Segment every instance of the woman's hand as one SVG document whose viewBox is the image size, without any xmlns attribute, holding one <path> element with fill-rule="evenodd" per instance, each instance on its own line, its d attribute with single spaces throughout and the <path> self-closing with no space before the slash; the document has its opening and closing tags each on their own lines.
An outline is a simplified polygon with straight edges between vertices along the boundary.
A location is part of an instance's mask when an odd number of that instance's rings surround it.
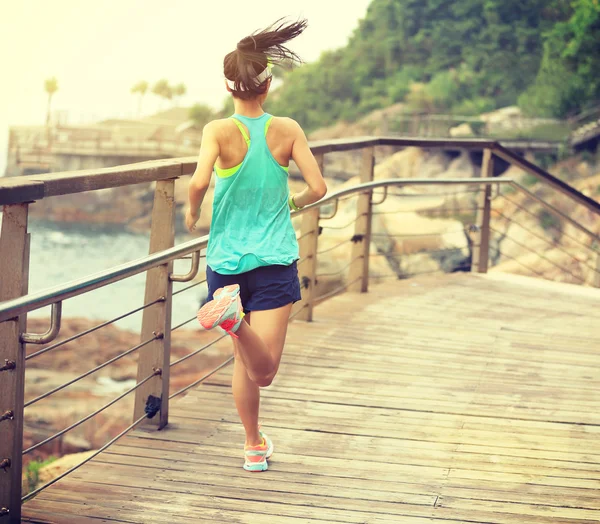
<svg viewBox="0 0 600 524">
<path fill-rule="evenodd" d="M 196 228 L 196 224 L 199 219 L 199 214 L 198 212 L 192 213 L 191 209 L 189 208 L 188 208 L 185 215 L 185 221 L 186 227 L 188 231 L 193 232 Z"/>
</svg>

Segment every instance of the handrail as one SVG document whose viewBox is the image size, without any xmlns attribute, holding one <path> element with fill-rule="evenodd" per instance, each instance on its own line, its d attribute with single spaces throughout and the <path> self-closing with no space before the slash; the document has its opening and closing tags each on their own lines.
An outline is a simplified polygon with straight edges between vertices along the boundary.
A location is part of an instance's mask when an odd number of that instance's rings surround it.
<svg viewBox="0 0 600 524">
<path fill-rule="evenodd" d="M 192 173 L 196 164 L 195 156 L 175 159 L 142 162 L 118 167 L 38 175 L 31 175 L 14 179 L 9 178 L 0 180 L 0 205 L 30 202 L 51 196 L 108 188 L 174 178 Z M 417 147 L 428 148 L 452 148 L 468 150 L 478 150 L 489 149 L 500 157 L 535 175 L 579 203 L 600 214 L 600 204 L 571 187 L 549 173 L 502 146 L 498 141 L 486 139 L 448 139 L 389 137 L 356 137 L 358 138 L 321 141 L 314 141 L 310 144 L 312 152 L 320 155 L 332 152 L 339 152 L 375 146 Z"/>
<path fill-rule="evenodd" d="M 337 191 L 327 196 L 315 203 L 305 207 L 294 213 L 294 216 L 302 215 L 312 209 L 326 205 L 336 200 L 355 193 L 362 193 L 371 191 L 382 187 L 391 186 L 403 186 L 444 185 L 476 185 L 499 184 L 510 184 L 514 182 L 512 179 L 501 177 L 496 178 L 463 178 L 433 179 L 429 178 L 419 179 L 383 179 L 365 183 L 345 189 Z"/>
<path fill-rule="evenodd" d="M 25 313 L 84 293 L 124 279 L 192 253 L 207 246 L 208 234 L 200 238 L 192 240 L 161 252 L 150 255 L 66 284 L 0 303 L 0 323 Z M 512 185 L 538 201 L 562 219 L 567 221 L 596 241 L 600 241 L 600 237 L 535 195 L 513 180 L 508 178 L 499 177 L 497 178 L 436 179 L 385 179 L 366 183 L 332 193 L 319 201 L 293 213 L 293 216 L 299 216 L 313 209 L 319 208 L 341 198 L 358 193 L 368 192 L 378 188 L 391 186 L 454 185 L 473 185 L 506 184 Z"/>
<path fill-rule="evenodd" d="M 208 241 L 208 235 L 186 242 L 174 247 L 94 274 L 62 285 L 50 288 L 15 299 L 0 303 L 0 322 L 13 318 L 25 313 L 87 292 L 141 273 L 147 270 L 184 256 L 205 247 Z"/>
<path fill-rule="evenodd" d="M 600 203 L 581 193 L 570 186 L 558 178 L 549 173 L 535 164 L 523 158 L 499 144 L 497 144 L 493 152 L 501 158 L 526 171 L 533 174 L 559 191 L 570 196 L 575 200 L 584 205 L 593 211 L 600 214 Z"/>
<path fill-rule="evenodd" d="M 0 323 L 28 312 L 65 300 L 135 275 L 157 266 L 198 251 L 207 246 L 209 235 L 186 242 L 174 247 L 94 274 L 68 283 L 0 303 Z M 311 209 L 319 208 L 337 199 L 349 195 L 369 191 L 376 188 L 388 185 L 400 186 L 421 185 L 446 185 L 501 184 L 512 183 L 510 179 L 470 178 L 466 179 L 389 179 L 362 184 L 354 187 L 338 191 L 313 204 L 293 213 L 293 217 L 300 215 Z"/>
</svg>

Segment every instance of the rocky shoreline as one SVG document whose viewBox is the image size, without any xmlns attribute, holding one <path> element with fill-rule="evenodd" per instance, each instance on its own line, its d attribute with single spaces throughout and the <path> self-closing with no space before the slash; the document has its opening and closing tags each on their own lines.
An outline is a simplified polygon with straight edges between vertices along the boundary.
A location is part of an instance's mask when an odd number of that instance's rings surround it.
<svg viewBox="0 0 600 524">
<path fill-rule="evenodd" d="M 25 409 L 24 430 L 24 449 L 36 444 L 79 420 L 109 402 L 136 384 L 138 352 L 135 352 Z M 140 334 L 111 325 L 27 361 L 26 373 L 25 402 L 29 401 L 69 381 L 140 343 Z M 133 411 L 133 393 L 90 420 L 71 431 L 25 456 L 25 463 L 44 460 L 51 456 L 56 457 L 96 449 L 116 435 L 130 424 Z M 191 358 L 171 370 L 170 391 L 179 390 L 215 367 L 232 353 L 229 340 L 223 340 L 199 355 Z M 172 361 L 181 358 L 217 338 L 220 334 L 192 329 L 181 329 L 172 333 Z M 81 318 L 67 318 L 63 320 L 60 337 L 53 344 L 97 325 L 102 322 Z M 28 331 L 41 333 L 47 329 L 47 320 L 33 318 L 28 320 Z M 46 346 L 27 345 L 28 356 Z"/>
</svg>

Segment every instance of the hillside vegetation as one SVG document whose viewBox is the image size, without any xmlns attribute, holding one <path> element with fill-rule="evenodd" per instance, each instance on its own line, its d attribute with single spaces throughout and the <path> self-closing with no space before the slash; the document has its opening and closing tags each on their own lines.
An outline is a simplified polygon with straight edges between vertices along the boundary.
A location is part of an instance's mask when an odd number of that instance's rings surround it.
<svg viewBox="0 0 600 524">
<path fill-rule="evenodd" d="M 308 130 L 330 125 L 339 120 L 353 121 L 373 110 L 401 102 L 410 110 L 474 115 L 518 102 L 527 113 L 539 116 L 563 117 L 600 99 L 600 3 L 596 0 L 459 0 L 374 0 L 345 48 L 324 52 L 317 62 L 304 65 L 283 75 L 283 85 L 274 92 L 268 104 L 268 111 L 292 116 Z"/>
</svg>

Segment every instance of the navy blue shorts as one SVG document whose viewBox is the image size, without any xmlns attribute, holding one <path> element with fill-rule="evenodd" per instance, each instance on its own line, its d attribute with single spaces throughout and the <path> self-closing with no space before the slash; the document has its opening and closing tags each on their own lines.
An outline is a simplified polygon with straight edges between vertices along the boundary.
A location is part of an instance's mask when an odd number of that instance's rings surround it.
<svg viewBox="0 0 600 524">
<path fill-rule="evenodd" d="M 216 273 L 208 265 L 206 269 L 208 288 L 208 300 L 212 300 L 214 291 L 222 287 L 233 284 L 240 284 L 240 296 L 245 313 L 256 311 L 275 309 L 301 300 L 301 294 L 297 266 L 295 261 L 291 265 L 272 265 L 259 267 L 253 270 L 239 274 L 227 275 Z"/>
</svg>

